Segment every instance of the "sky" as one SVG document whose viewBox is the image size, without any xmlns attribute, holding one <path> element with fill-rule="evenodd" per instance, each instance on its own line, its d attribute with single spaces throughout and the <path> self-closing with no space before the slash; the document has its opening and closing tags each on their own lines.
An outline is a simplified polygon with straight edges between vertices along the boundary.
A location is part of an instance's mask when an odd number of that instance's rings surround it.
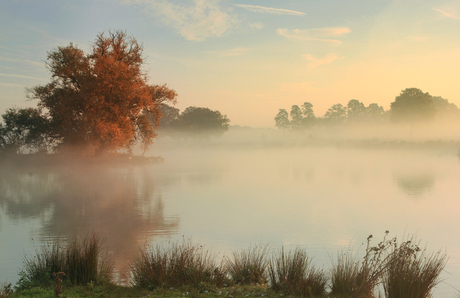
<svg viewBox="0 0 460 298">
<path fill-rule="evenodd" d="M 187 106 L 207 107 L 227 115 L 231 125 L 258 127 L 275 127 L 274 118 L 280 109 L 290 110 L 292 105 L 312 102 L 316 116 L 323 116 L 329 107 L 338 103 L 345 105 L 352 99 L 358 99 L 366 105 L 377 103 L 388 110 L 392 101 L 405 89 L 414 87 L 435 96 L 440 96 L 460 106 L 460 1 L 441 0 L 188 0 L 1 0 L 0 5 L 0 113 L 13 106 L 20 107 L 36 106 L 37 102 L 27 98 L 26 88 L 50 82 L 50 75 L 45 64 L 48 52 L 71 43 L 88 52 L 97 35 L 108 30 L 124 30 L 144 46 L 145 66 L 151 84 L 167 84 L 179 94 L 176 107 L 183 111 Z"/>
</svg>

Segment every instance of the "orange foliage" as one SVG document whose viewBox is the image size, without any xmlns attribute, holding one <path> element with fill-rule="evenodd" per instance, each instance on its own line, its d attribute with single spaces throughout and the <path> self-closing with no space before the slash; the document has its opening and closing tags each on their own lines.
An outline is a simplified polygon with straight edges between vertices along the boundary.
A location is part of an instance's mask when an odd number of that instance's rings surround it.
<svg viewBox="0 0 460 298">
<path fill-rule="evenodd" d="M 176 102 L 176 92 L 165 85 L 151 85 L 147 83 L 148 78 L 142 67 L 144 60 L 142 56 L 142 48 L 133 37 L 129 37 L 123 31 L 109 32 L 107 36 L 99 34 L 96 39 L 90 53 L 86 54 L 72 44 L 66 47 L 61 47 L 49 53 L 47 64 L 52 76 L 52 81 L 45 86 L 37 86 L 30 89 L 31 97 L 39 100 L 39 108 L 46 113 L 46 117 L 51 121 L 54 137 L 60 139 L 60 149 L 71 146 L 91 148 L 91 154 L 101 153 L 126 148 L 130 149 L 138 140 L 146 150 L 155 137 L 161 116 L 160 104 L 167 101 Z"/>
</svg>

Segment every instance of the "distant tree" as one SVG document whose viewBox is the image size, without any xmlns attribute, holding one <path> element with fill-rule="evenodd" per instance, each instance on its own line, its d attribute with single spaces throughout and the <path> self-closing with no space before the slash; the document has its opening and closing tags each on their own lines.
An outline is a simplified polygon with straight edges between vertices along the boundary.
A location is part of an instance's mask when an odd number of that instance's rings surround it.
<svg viewBox="0 0 460 298">
<path fill-rule="evenodd" d="M 302 112 L 298 105 L 293 105 L 291 108 L 290 115 L 291 119 L 290 124 L 291 129 L 296 130 L 298 130 L 302 128 L 302 121 L 303 119 Z"/>
<path fill-rule="evenodd" d="M 421 121 L 425 121 L 430 120 L 434 118 L 436 113 L 436 109 L 434 104 L 433 97 L 428 93 L 423 93 L 420 89 L 414 88 L 407 88 L 401 92 L 399 96 L 396 97 L 394 102 L 391 103 L 390 115 L 390 119 L 394 122 L 398 123 L 403 122 L 407 122 L 411 123 Z"/>
<path fill-rule="evenodd" d="M 433 98 L 433 102 L 436 109 L 437 116 L 456 117 L 460 116 L 460 110 L 454 103 L 450 103 L 448 100 L 443 98 L 439 96 L 434 96 Z"/>
<path fill-rule="evenodd" d="M 49 121 L 42 115 L 38 109 L 34 108 L 26 108 L 22 109 L 16 108 L 10 108 L 2 116 L 3 122 L 0 126 L 0 147 L 3 153 L 7 152 L 14 153 L 20 153 L 22 149 L 28 149 L 32 151 L 48 150 L 51 143 L 51 139 L 49 133 Z"/>
<path fill-rule="evenodd" d="M 309 128 L 314 125 L 316 118 L 313 110 L 313 106 L 312 104 L 308 102 L 304 102 L 301 107 L 302 111 L 303 118 L 302 121 L 302 127 L 305 128 Z"/>
<path fill-rule="evenodd" d="M 371 121 L 375 122 L 382 121 L 383 117 L 385 113 L 384 108 L 376 103 L 371 103 L 366 109 L 366 117 L 367 121 Z"/>
<path fill-rule="evenodd" d="M 289 128 L 290 126 L 289 114 L 288 113 L 285 109 L 279 109 L 279 111 L 275 118 L 274 119 L 276 124 L 275 124 L 279 129 L 283 129 L 284 130 Z"/>
<path fill-rule="evenodd" d="M 161 115 L 160 124 L 160 129 L 167 129 L 171 128 L 171 124 L 178 119 L 180 114 L 180 110 L 179 109 L 166 104 L 161 104 L 160 108 L 162 116 Z"/>
<path fill-rule="evenodd" d="M 347 114 L 347 109 L 341 104 L 335 104 L 327 110 L 324 116 L 325 120 L 329 123 L 332 124 L 339 124 L 344 122 L 346 118 Z"/>
<path fill-rule="evenodd" d="M 347 107 L 347 118 L 352 121 L 357 120 L 362 120 L 366 115 L 366 108 L 364 104 L 358 100 L 356 99 L 352 99 L 348 102 Z"/>
<path fill-rule="evenodd" d="M 185 137 L 197 137 L 201 138 L 218 137 L 225 133 L 228 129 L 230 120 L 228 119 L 226 115 L 222 115 L 219 111 L 215 111 L 208 108 L 191 106 L 191 107 L 186 108 L 172 124 L 174 128 L 175 132 Z"/>
<path fill-rule="evenodd" d="M 142 46 L 132 37 L 127 36 L 125 32 L 117 31 L 98 35 L 89 54 L 86 54 L 72 44 L 66 47 L 60 47 L 48 53 L 47 66 L 51 73 L 52 81 L 48 84 L 34 87 L 29 89 L 29 98 L 38 99 L 39 110 L 43 112 L 44 116 L 49 122 L 50 136 L 54 137 L 59 144 L 60 149 L 76 146 L 90 155 L 112 151 L 124 148 L 130 148 L 137 142 L 141 142 L 145 149 L 152 143 L 159 125 L 161 116 L 160 106 L 164 102 L 175 102 L 177 94 L 165 85 L 147 85 L 148 78 L 142 68 L 144 62 Z"/>
</svg>

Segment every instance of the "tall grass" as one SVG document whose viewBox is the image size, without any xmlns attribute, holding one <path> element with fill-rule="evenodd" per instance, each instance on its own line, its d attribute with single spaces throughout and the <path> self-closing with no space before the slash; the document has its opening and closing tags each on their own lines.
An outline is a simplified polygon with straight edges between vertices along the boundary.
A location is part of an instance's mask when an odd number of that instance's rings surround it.
<svg viewBox="0 0 460 298">
<path fill-rule="evenodd" d="M 59 273 L 64 273 L 64 282 L 69 282 L 75 285 L 81 285 L 90 282 L 100 282 L 106 280 L 110 280 L 113 267 L 109 258 L 101 256 L 101 242 L 94 233 L 81 240 L 77 239 L 72 240 L 66 247 L 61 247 L 59 242 L 55 242 L 50 246 L 43 246 L 41 250 L 37 250 L 36 254 L 32 259 L 24 255 L 23 262 L 23 269 L 19 272 L 20 278 L 16 286 L 17 290 L 35 286 L 42 286 L 47 287 L 53 285 L 53 276 Z"/>
<path fill-rule="evenodd" d="M 105 279 L 110 279 L 113 267 L 109 259 L 107 258 L 101 258 L 101 242 L 94 233 L 93 235 L 88 236 L 81 240 L 75 239 L 69 244 L 65 252 L 65 259 L 66 263 L 64 272 L 66 276 L 72 284 L 85 284 L 98 281 Z"/>
<path fill-rule="evenodd" d="M 401 297 L 410 298 L 423 298 L 432 297 L 432 289 L 440 282 L 439 277 L 447 262 L 447 254 L 439 252 L 428 254 L 425 249 L 420 249 L 418 244 L 413 242 L 411 239 L 400 244 L 394 243 L 393 250 L 390 255 L 389 264 L 387 269 L 383 277 L 383 285 L 386 298 L 397 298 Z"/>
<path fill-rule="evenodd" d="M 386 231 L 383 240 L 375 246 L 371 246 L 372 234 L 367 239 L 367 244 L 365 254 L 361 261 L 357 261 L 357 256 L 351 252 L 342 252 L 338 255 L 337 260 L 331 271 L 331 294 L 339 296 L 362 298 L 371 298 L 375 296 L 374 291 L 385 273 L 386 273 L 391 256 L 388 255 L 388 251 L 396 240 L 395 238 L 387 240 L 388 231 Z"/>
<path fill-rule="evenodd" d="M 7 298 L 12 297 L 14 291 L 13 291 L 11 283 L 7 284 L 0 284 L 0 298 Z"/>
<path fill-rule="evenodd" d="M 138 287 L 152 289 L 160 287 L 176 287 L 188 285 L 199 287 L 204 283 L 220 286 L 225 279 L 224 272 L 221 266 L 217 266 L 215 258 L 201 246 L 197 244 L 193 244 L 189 241 L 183 241 L 183 244 L 172 244 L 168 247 L 162 245 L 158 245 L 149 250 L 141 250 L 137 258 L 135 259 L 131 268 L 132 276 L 132 284 Z"/>
<path fill-rule="evenodd" d="M 238 252 L 233 252 L 232 259 L 226 259 L 225 266 L 225 270 L 230 277 L 235 283 L 243 285 L 266 285 L 268 281 L 267 277 L 268 273 L 268 267 L 269 261 L 267 257 L 268 245 L 262 246 L 253 246 L 246 250 Z"/>
<path fill-rule="evenodd" d="M 360 261 L 358 261 L 357 255 L 351 251 L 347 252 L 343 251 L 337 255 L 337 261 L 333 265 L 330 276 L 330 286 L 332 295 L 343 296 L 353 296 L 354 292 L 356 292 L 358 287 L 357 282 L 360 271 L 361 266 Z"/>
<path fill-rule="evenodd" d="M 276 256 L 274 256 L 269 266 L 270 287 L 275 291 L 283 292 L 283 294 L 304 297 L 313 297 L 325 295 L 326 291 L 326 287 L 328 280 L 327 276 L 323 270 L 315 268 L 310 257 L 309 257 L 304 249 L 297 248 L 289 252 L 285 252 L 283 247 Z"/>
</svg>

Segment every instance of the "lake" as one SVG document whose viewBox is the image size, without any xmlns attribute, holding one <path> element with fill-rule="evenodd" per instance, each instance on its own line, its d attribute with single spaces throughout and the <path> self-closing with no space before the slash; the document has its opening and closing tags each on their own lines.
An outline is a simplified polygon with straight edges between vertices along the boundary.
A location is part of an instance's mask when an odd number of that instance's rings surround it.
<svg viewBox="0 0 460 298">
<path fill-rule="evenodd" d="M 390 231 L 389 236 L 403 240 L 414 235 L 430 251 L 444 250 L 449 256 L 448 264 L 434 296 L 442 298 L 453 297 L 460 286 L 460 239 L 457 228 L 460 228 L 460 162 L 457 156 L 458 148 L 455 143 L 406 144 L 395 146 L 375 145 L 324 144 L 308 146 L 257 145 L 233 146 L 222 143 L 190 144 L 186 142 L 160 142 L 153 147 L 151 154 L 164 156 L 165 163 L 142 166 L 79 166 L 26 170 L 1 170 L 0 182 L 0 282 L 16 283 L 24 254 L 32 256 L 35 250 L 45 243 L 58 239 L 63 240 L 95 232 L 105 239 L 104 246 L 115 259 L 118 278 L 123 281 L 123 273 L 142 246 L 164 242 L 177 242 L 185 238 L 199 243 L 220 256 L 258 244 L 268 244 L 274 250 L 284 247 L 304 246 L 315 263 L 328 270 L 338 251 L 351 249 L 363 255 L 367 236 L 373 234 L 373 245 L 382 240 L 386 230 Z"/>
</svg>

